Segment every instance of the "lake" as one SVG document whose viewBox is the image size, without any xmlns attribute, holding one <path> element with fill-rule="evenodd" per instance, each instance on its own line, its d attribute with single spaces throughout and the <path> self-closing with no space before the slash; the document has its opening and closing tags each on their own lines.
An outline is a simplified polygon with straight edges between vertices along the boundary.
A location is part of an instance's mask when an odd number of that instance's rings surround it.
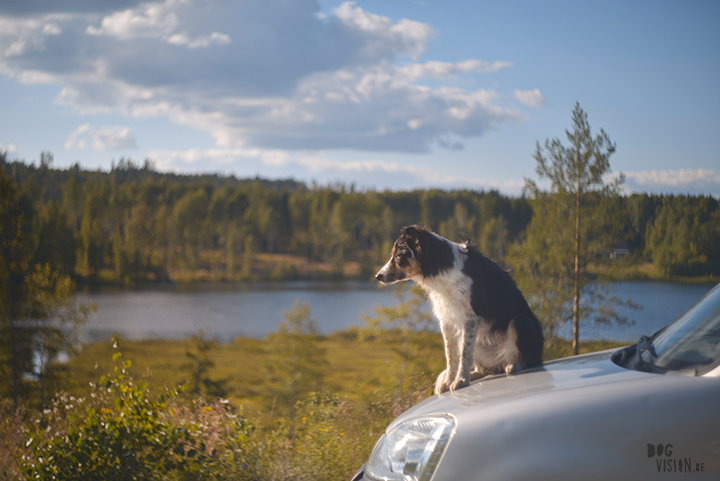
<svg viewBox="0 0 720 481">
<path fill-rule="evenodd" d="M 106 289 L 77 293 L 78 301 L 96 303 L 97 310 L 80 330 L 80 339 L 84 342 L 108 339 L 116 333 L 127 339 L 149 339 L 154 338 L 173 339 L 186 338 L 202 329 L 207 329 L 206 336 L 227 342 L 238 336 L 261 338 L 274 331 L 283 319 L 283 311 L 291 308 L 296 299 L 311 306 L 311 317 L 317 320 L 321 332 L 325 334 L 363 324 L 363 313 L 372 315 L 374 308 L 380 305 L 391 306 L 398 303 L 392 286 L 380 288 L 373 282 L 346 281 L 322 282 L 299 281 L 293 282 L 150 286 L 139 289 Z M 712 288 L 713 284 L 687 284 L 640 281 L 620 283 L 615 294 L 623 298 L 629 298 L 644 308 L 639 311 L 621 311 L 636 321 L 634 325 L 623 327 L 609 325 L 581 324 L 581 339 L 608 339 L 626 342 L 635 341 L 643 334 L 651 334 L 676 318 Z"/>
</svg>

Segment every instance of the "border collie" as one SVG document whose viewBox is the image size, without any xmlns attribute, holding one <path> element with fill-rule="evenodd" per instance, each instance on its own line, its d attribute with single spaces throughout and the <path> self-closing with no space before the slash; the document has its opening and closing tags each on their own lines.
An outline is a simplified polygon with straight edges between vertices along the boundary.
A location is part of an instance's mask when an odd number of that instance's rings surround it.
<svg viewBox="0 0 720 481">
<path fill-rule="evenodd" d="M 447 367 L 437 378 L 434 391 L 438 393 L 456 390 L 468 386 L 471 381 L 490 374 L 511 373 L 541 365 L 544 340 L 541 326 L 522 294 L 509 274 L 477 250 L 469 241 L 457 244 L 417 225 L 405 227 L 394 245 L 391 258 L 375 276 L 383 285 L 412 279 L 424 289 L 430 300 L 444 339 Z"/>
</svg>

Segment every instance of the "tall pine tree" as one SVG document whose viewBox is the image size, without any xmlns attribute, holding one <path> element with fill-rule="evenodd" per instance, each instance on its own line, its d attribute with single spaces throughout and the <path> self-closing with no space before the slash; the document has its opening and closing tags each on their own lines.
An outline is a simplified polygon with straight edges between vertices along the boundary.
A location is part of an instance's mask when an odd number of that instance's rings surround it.
<svg viewBox="0 0 720 481">
<path fill-rule="evenodd" d="M 579 334 L 581 317 L 590 315 L 593 310 L 603 319 L 613 318 L 621 322 L 625 320 L 619 317 L 611 306 L 618 300 L 604 295 L 604 289 L 590 285 L 587 275 L 588 262 L 600 259 L 602 255 L 610 252 L 621 228 L 622 216 L 613 214 L 617 204 L 615 200 L 624 181 L 622 173 L 606 184 L 606 176 L 611 173 L 609 160 L 616 147 L 602 128 L 598 135 L 593 136 L 586 114 L 578 103 L 572 113 L 572 130 L 566 130 L 568 145 L 564 145 L 559 138 L 545 140 L 544 148 L 537 143 L 535 152 L 536 172 L 540 181 L 550 181 L 550 191 L 545 193 L 534 180 L 525 179 L 526 188 L 534 199 L 537 210 L 527 231 L 525 261 L 534 260 L 524 264 L 526 273 L 538 280 L 538 273 L 543 272 L 541 281 L 545 284 L 545 301 L 557 303 L 554 311 L 560 314 L 568 303 L 572 304 L 573 352 L 579 353 Z M 587 302 L 580 303 L 584 295 Z"/>
</svg>

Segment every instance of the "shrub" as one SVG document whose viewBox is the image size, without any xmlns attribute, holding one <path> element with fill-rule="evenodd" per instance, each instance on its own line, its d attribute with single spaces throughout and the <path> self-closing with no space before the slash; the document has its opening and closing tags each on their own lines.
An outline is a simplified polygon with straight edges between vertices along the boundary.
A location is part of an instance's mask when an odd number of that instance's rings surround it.
<svg viewBox="0 0 720 481">
<path fill-rule="evenodd" d="M 253 431 L 241 414 L 235 413 L 224 399 L 209 403 L 198 400 L 191 402 L 181 399 L 177 390 L 167 391 L 153 400 L 146 385 L 138 385 L 128 373 L 131 361 L 118 362 L 122 354 L 117 352 L 112 356 L 116 364 L 114 375 L 102 377 L 97 385 L 93 385 L 88 399 L 59 395 L 50 409 L 39 419 L 26 444 L 28 451 L 22 456 L 21 469 L 28 479 L 47 480 L 129 480 L 215 479 L 231 475 L 235 479 L 255 479 L 252 445 L 249 441 Z"/>
</svg>

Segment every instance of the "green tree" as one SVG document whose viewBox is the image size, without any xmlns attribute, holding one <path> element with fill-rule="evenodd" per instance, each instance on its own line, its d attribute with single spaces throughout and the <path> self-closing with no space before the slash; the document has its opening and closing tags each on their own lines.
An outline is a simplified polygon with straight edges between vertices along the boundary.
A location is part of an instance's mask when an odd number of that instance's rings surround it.
<svg viewBox="0 0 720 481">
<path fill-rule="evenodd" d="M 428 360 L 432 358 L 433 349 L 424 342 L 428 338 L 424 334 L 430 331 L 434 325 L 430 313 L 421 311 L 421 306 L 425 301 L 424 292 L 418 287 L 405 282 L 392 287 L 398 302 L 395 306 L 379 306 L 374 309 L 375 316 L 363 315 L 365 326 L 364 335 L 379 340 L 395 355 L 389 361 L 395 383 L 395 405 L 398 411 L 408 407 L 414 399 L 413 395 L 419 386 L 426 387 L 432 382 L 432 370 Z"/>
<path fill-rule="evenodd" d="M 468 209 L 463 202 L 458 201 L 454 204 L 453 215 L 446 220 L 440 222 L 438 233 L 447 238 L 455 240 L 462 236 L 468 237 L 473 235 L 476 230 L 475 226 L 477 222 L 477 216 L 471 215 Z"/>
<path fill-rule="evenodd" d="M 208 211 L 208 196 L 205 189 L 200 188 L 189 192 L 182 197 L 175 205 L 173 212 L 174 219 L 179 237 L 183 244 L 183 248 L 186 260 L 189 268 L 194 269 L 197 267 L 202 249 L 204 226 Z"/>
<path fill-rule="evenodd" d="M 656 215 L 656 204 L 659 198 L 646 194 L 634 194 L 626 197 L 626 201 L 629 218 L 628 237 L 631 244 L 634 249 L 641 252 L 644 247 L 644 242 L 648 226 Z"/>
<path fill-rule="evenodd" d="M 124 241 L 121 247 L 124 253 L 125 268 L 131 280 L 140 280 L 144 274 L 151 270 L 151 252 L 150 248 L 153 244 L 153 231 L 154 227 L 153 223 L 154 217 L 151 208 L 144 203 L 138 202 L 128 206 L 129 212 L 126 212 L 126 221 L 124 224 Z"/>
<path fill-rule="evenodd" d="M 104 181 L 98 184 L 89 186 L 83 210 L 80 232 L 81 256 L 81 263 L 87 276 L 94 280 L 98 276 L 105 265 L 106 252 L 109 251 L 109 232 L 105 227 L 108 221 L 108 208 L 110 197 L 110 185 L 108 181 Z"/>
<path fill-rule="evenodd" d="M 249 204 L 247 195 L 242 189 L 227 186 L 214 192 L 210 207 L 210 215 L 214 225 L 214 230 L 220 242 L 224 244 L 226 255 L 226 274 L 229 279 L 234 276 L 237 259 L 241 244 L 241 238 L 244 213 Z"/>
<path fill-rule="evenodd" d="M 329 189 L 322 189 L 316 193 L 312 200 L 310 207 L 309 220 L 309 238 L 311 249 L 311 255 L 314 259 L 326 261 L 330 260 L 333 243 L 329 220 L 334 205 L 339 197 L 339 194 Z"/>
<path fill-rule="evenodd" d="M 82 199 L 83 195 L 82 186 L 75 176 L 73 174 L 67 181 L 63 187 L 63 206 L 65 207 L 66 211 L 70 213 L 73 232 L 77 233 L 80 227 L 79 220 L 81 218 L 82 206 Z"/>
<path fill-rule="evenodd" d="M 77 303 L 74 297 L 75 284 L 69 277 L 51 269 L 49 264 L 36 264 L 33 270 L 25 275 L 21 298 L 23 302 L 20 329 L 20 345 L 27 345 L 30 352 L 25 351 L 21 362 L 24 372 L 38 383 L 40 411 L 46 407 L 47 393 L 53 393 L 61 383 L 59 378 L 62 371 L 53 364 L 61 353 L 75 354 L 78 344 L 76 333 L 80 325 L 86 321 L 87 317 L 96 307 L 92 304 L 87 305 Z"/>
<path fill-rule="evenodd" d="M 552 212 L 555 222 L 551 227 L 557 230 L 556 242 L 546 246 L 551 250 L 560 249 L 560 255 L 540 252 L 534 253 L 542 257 L 558 257 L 565 272 L 557 274 L 570 277 L 572 288 L 573 338 L 573 350 L 576 355 L 579 351 L 579 335 L 581 314 L 581 297 L 586 293 L 589 281 L 586 274 L 587 263 L 605 252 L 609 252 L 613 244 L 617 240 L 618 218 L 609 215 L 608 204 L 618 193 L 624 178 L 622 174 L 607 184 L 603 178 L 611 172 L 609 158 L 615 152 L 616 146 L 601 128 L 599 135 L 593 136 L 585 111 L 576 103 L 572 116 L 573 129 L 565 131 L 569 146 L 563 145 L 559 138 L 547 139 L 543 148 L 537 143 L 534 157 L 536 161 L 536 172 L 540 180 L 549 180 L 551 196 L 545 196 L 540 187 L 534 180 L 525 179 L 526 188 L 534 198 L 553 204 L 547 207 L 547 212 Z M 558 302 L 565 302 L 566 283 L 563 278 L 560 283 Z M 551 219 L 535 214 L 531 223 L 549 223 Z"/>
<path fill-rule="evenodd" d="M 75 327 L 82 322 L 89 311 L 89 307 L 76 304 L 73 296 L 74 284 L 69 277 L 52 270 L 50 264 L 34 264 L 32 260 L 35 241 L 30 228 L 33 223 L 26 221 L 25 214 L 30 209 L 20 190 L 9 177 L 0 170 L 0 291 L 3 295 L 0 299 L 0 355 L 4 365 L 0 372 L 0 387 L 11 390 L 1 395 L 11 395 L 15 408 L 19 405 L 20 398 L 29 398 L 35 385 L 39 384 L 40 404 L 43 408 L 49 365 L 61 351 L 70 351 L 74 344 Z"/>
<path fill-rule="evenodd" d="M 348 220 L 358 218 L 353 214 L 356 214 L 346 200 L 348 196 L 342 196 L 334 204 L 327 221 L 330 232 L 328 249 L 330 253 L 330 260 L 332 265 L 333 273 L 339 277 L 342 273 L 343 266 L 348 250 L 354 250 L 357 246 L 351 246 L 353 230 L 348 227 Z"/>
<path fill-rule="evenodd" d="M 255 257 L 256 250 L 255 245 L 255 240 L 253 234 L 249 234 L 245 236 L 243 244 L 243 252 L 241 268 L 241 277 L 244 279 L 248 279 L 252 278 L 253 268 Z"/>
<path fill-rule="evenodd" d="M 190 361 L 183 366 L 189 373 L 191 378 L 190 383 L 192 394 L 207 394 L 215 396 L 223 396 L 226 392 L 224 385 L 225 381 L 212 380 L 209 376 L 209 369 L 216 366 L 210 357 L 210 352 L 217 349 L 218 345 L 217 341 L 213 339 L 207 340 L 204 335 L 204 331 L 200 330 L 196 335 L 192 335 L 190 340 L 193 351 L 186 351 L 186 356 Z"/>
<path fill-rule="evenodd" d="M 18 406 L 21 377 L 23 373 L 21 359 L 25 350 L 20 341 L 20 333 L 17 325 L 18 317 L 18 304 L 22 302 L 20 290 L 23 274 L 28 270 L 31 253 L 31 236 L 23 229 L 25 214 L 21 205 L 23 199 L 19 188 L 4 172 L 0 172 L 0 255 L 0 284 L 3 295 L 0 304 L 2 336 L 2 353 L 3 367 L 2 374 L 6 375 L 3 386 L 11 386 L 14 407 Z M 5 154 L 1 152 L 3 163 Z"/>
<path fill-rule="evenodd" d="M 161 253 L 162 261 L 162 267 L 160 272 L 163 276 L 163 280 L 171 279 L 173 275 L 173 256 L 176 244 L 176 236 L 175 219 L 168 204 L 163 203 L 156 210 L 154 216 L 154 224 L 155 228 L 154 235 L 154 247 Z"/>
<path fill-rule="evenodd" d="M 268 369 L 271 382 L 270 393 L 273 397 L 273 401 L 278 403 L 288 411 L 291 427 L 295 421 L 296 403 L 307 393 L 320 390 L 327 361 L 325 351 L 319 344 L 319 332 L 316 320 L 311 319 L 311 308 L 309 304 L 303 304 L 297 299 L 291 309 L 283 311 L 284 319 L 279 326 L 277 332 L 272 334 L 268 337 L 271 353 L 271 357 L 268 363 Z"/>
<path fill-rule="evenodd" d="M 35 262 L 39 264 L 49 263 L 54 270 L 67 275 L 72 275 L 75 269 L 76 259 L 77 243 L 70 218 L 62 206 L 55 201 L 51 200 L 42 207 L 36 221 L 36 228 L 38 244 L 35 253 Z"/>
<path fill-rule="evenodd" d="M 477 244 L 482 253 L 496 262 L 502 263 L 504 259 L 506 251 L 506 246 L 508 235 L 507 222 L 503 216 L 499 215 L 484 219 L 479 228 Z"/>
<path fill-rule="evenodd" d="M 666 277 L 674 275 L 711 275 L 720 273 L 720 229 L 718 225 L 720 214 L 717 200 L 709 197 L 670 196 L 664 198 L 655 218 L 647 224 L 645 249 L 652 259 L 656 269 Z"/>
</svg>

